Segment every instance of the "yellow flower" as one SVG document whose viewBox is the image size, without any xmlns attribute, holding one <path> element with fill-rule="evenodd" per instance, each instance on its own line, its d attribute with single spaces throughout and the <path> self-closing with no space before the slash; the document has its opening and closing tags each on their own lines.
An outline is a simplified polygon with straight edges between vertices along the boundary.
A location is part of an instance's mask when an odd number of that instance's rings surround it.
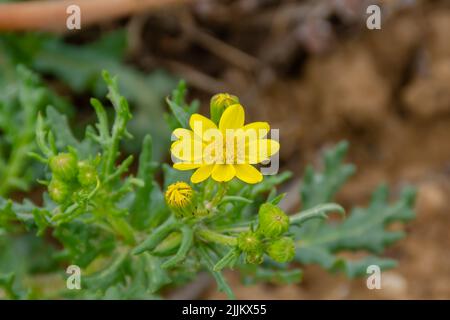
<svg viewBox="0 0 450 320">
<path fill-rule="evenodd" d="M 244 125 L 245 117 L 244 108 L 239 104 L 235 104 L 226 108 L 221 117 L 218 126 L 211 120 L 199 114 L 194 114 L 190 117 L 189 124 L 192 130 L 181 128 L 174 130 L 173 135 L 177 140 L 171 145 L 171 152 L 175 159 L 174 168 L 180 170 L 196 170 L 191 177 L 191 182 L 199 183 L 211 176 L 215 181 L 222 182 L 229 181 L 235 177 L 249 184 L 257 183 L 262 180 L 262 175 L 253 165 L 269 160 L 272 155 L 278 152 L 280 147 L 278 142 L 271 139 L 264 139 L 270 129 L 268 122 L 255 122 Z"/>
<path fill-rule="evenodd" d="M 177 182 L 168 186 L 167 190 L 165 194 L 165 199 L 167 203 L 171 208 L 182 209 L 187 207 L 191 202 L 193 194 L 192 188 L 187 183 L 183 182 Z"/>
</svg>

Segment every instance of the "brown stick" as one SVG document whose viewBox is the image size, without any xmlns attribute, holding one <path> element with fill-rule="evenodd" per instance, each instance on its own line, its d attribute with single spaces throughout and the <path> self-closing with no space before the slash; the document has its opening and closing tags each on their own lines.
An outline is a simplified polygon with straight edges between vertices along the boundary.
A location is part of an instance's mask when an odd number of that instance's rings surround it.
<svg viewBox="0 0 450 320">
<path fill-rule="evenodd" d="M 17 3 L 10 3 L 0 4 L 0 30 L 5 31 L 20 31 L 27 30 L 36 31 L 41 30 L 57 32 L 67 30 L 66 21 L 69 15 L 66 11 L 70 5 L 76 5 L 80 7 L 81 15 L 81 28 L 91 24 L 129 15 L 136 12 L 163 7 L 171 4 L 188 2 L 188 0 L 63 0 L 57 1 L 46 0 L 42 1 L 33 1 Z"/>
</svg>

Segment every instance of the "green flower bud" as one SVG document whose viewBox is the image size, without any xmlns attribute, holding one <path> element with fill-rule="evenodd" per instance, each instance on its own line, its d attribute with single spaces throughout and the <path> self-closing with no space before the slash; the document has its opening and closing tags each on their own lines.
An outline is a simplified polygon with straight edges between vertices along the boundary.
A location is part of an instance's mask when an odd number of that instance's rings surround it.
<svg viewBox="0 0 450 320">
<path fill-rule="evenodd" d="M 50 196 L 53 201 L 60 204 L 65 202 L 70 196 L 72 192 L 72 188 L 71 187 L 68 183 L 61 180 L 55 177 L 53 177 L 48 187 L 48 191 Z"/>
<path fill-rule="evenodd" d="M 77 164 L 77 159 L 73 154 L 69 153 L 59 153 L 59 154 L 50 158 L 49 165 L 51 170 L 54 175 L 61 179 L 65 181 L 70 181 L 74 180 L 77 176 L 78 171 Z"/>
<path fill-rule="evenodd" d="M 211 98 L 210 105 L 210 111 L 211 119 L 214 123 L 218 124 L 222 114 L 225 110 L 228 107 L 232 105 L 240 103 L 239 102 L 239 100 L 236 96 L 225 93 L 220 93 L 215 95 Z"/>
<path fill-rule="evenodd" d="M 261 242 L 256 233 L 255 233 L 251 231 L 247 231 L 249 232 L 244 232 L 240 233 L 237 240 L 238 246 L 239 249 L 245 252 L 256 252 L 261 251 L 263 247 Z"/>
<path fill-rule="evenodd" d="M 159 243 L 155 249 L 153 250 L 151 254 L 157 256 L 168 256 L 172 255 L 176 253 L 181 243 L 182 237 L 182 236 L 181 232 L 175 231 L 168 235 L 163 241 Z"/>
<path fill-rule="evenodd" d="M 82 188 L 80 189 L 79 189 L 75 192 L 72 193 L 72 197 L 71 198 L 73 202 L 81 203 L 87 201 L 91 192 L 92 191 L 88 190 Z"/>
<path fill-rule="evenodd" d="M 267 246 L 266 251 L 271 258 L 277 262 L 282 263 L 289 262 L 294 258 L 295 254 L 295 244 L 293 239 L 288 237 L 284 237 L 274 241 Z"/>
<path fill-rule="evenodd" d="M 260 264 L 263 262 L 264 258 L 264 253 L 263 251 L 259 251 L 257 252 L 248 252 L 245 259 L 246 261 L 246 263 L 253 264 Z"/>
<path fill-rule="evenodd" d="M 266 203 L 260 206 L 259 213 L 259 219 L 258 232 L 269 238 L 275 238 L 280 236 L 286 232 L 289 228 L 289 217 L 278 207 L 270 203 Z"/>
<path fill-rule="evenodd" d="M 96 168 L 92 165 L 85 161 L 83 161 L 78 163 L 78 175 L 77 177 L 79 184 L 85 187 L 94 185 L 97 181 L 97 176 L 98 176 Z"/>
</svg>

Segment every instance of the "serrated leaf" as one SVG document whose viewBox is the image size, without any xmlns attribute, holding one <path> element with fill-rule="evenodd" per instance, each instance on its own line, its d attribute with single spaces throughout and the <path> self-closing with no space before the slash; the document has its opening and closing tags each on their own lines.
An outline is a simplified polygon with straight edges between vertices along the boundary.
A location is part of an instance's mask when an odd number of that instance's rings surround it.
<svg viewBox="0 0 450 320">
<path fill-rule="evenodd" d="M 380 263 L 380 267 L 388 268 L 395 265 L 393 261 L 380 258 L 375 256 L 361 260 L 345 260 L 335 255 L 340 252 L 360 250 L 378 254 L 382 253 L 386 247 L 403 237 L 404 233 L 400 231 L 389 231 L 387 228 L 390 223 L 398 221 L 404 222 L 414 218 L 413 208 L 414 190 L 409 188 L 405 189 L 400 198 L 396 203 L 389 205 L 387 201 L 388 190 L 386 186 L 382 186 L 374 192 L 370 205 L 366 208 L 354 208 L 346 219 L 339 223 L 320 224 L 315 231 L 301 226 L 295 233 L 296 239 L 296 261 L 306 264 L 317 263 L 329 270 L 340 269 L 346 272 L 348 276 L 353 276 L 363 274 L 366 267 L 375 261 Z"/>
<path fill-rule="evenodd" d="M 332 201 L 336 193 L 343 184 L 355 171 L 354 165 L 342 163 L 348 149 L 348 143 L 344 141 L 340 143 L 333 148 L 325 152 L 324 159 L 324 167 L 323 171 L 315 172 L 311 166 L 307 167 L 300 189 L 302 209 L 307 209 L 319 204 Z"/>
<path fill-rule="evenodd" d="M 207 248 L 203 246 L 198 246 L 197 250 L 202 262 L 208 271 L 209 271 L 216 281 L 218 288 L 218 290 L 223 292 L 227 295 L 229 299 L 235 299 L 235 295 L 220 271 L 215 271 L 214 268 L 215 264 Z"/>
<path fill-rule="evenodd" d="M 89 139 L 86 139 L 81 142 L 76 139 L 71 130 L 68 121 L 67 116 L 60 113 L 52 106 L 48 106 L 46 114 L 48 125 L 51 131 L 55 133 L 56 141 L 56 145 L 59 150 L 65 150 L 67 146 L 71 146 L 77 150 L 78 155 L 82 158 L 86 158 L 90 155 L 96 153 L 97 149 L 94 147 Z"/>
<path fill-rule="evenodd" d="M 154 172 L 157 167 L 157 163 L 152 160 L 152 141 L 151 136 L 147 135 L 143 141 L 141 154 L 139 160 L 139 165 L 137 177 L 143 181 L 144 185 L 136 190 L 134 200 L 130 210 L 131 217 L 130 218 L 133 226 L 140 230 L 144 229 L 149 226 L 148 223 L 150 220 L 148 215 L 157 215 L 157 204 L 152 202 L 152 193 L 154 185 Z"/>
</svg>

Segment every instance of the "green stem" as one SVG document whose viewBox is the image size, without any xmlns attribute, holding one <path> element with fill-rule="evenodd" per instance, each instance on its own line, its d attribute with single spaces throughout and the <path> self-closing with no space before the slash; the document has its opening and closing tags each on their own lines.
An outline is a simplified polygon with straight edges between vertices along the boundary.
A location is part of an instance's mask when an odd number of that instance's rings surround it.
<svg viewBox="0 0 450 320">
<path fill-rule="evenodd" d="M 225 195 L 228 189 L 228 184 L 225 182 L 223 182 L 218 184 L 218 189 L 216 194 L 212 200 L 211 201 L 211 207 L 213 208 L 217 206 Z"/>
<path fill-rule="evenodd" d="M 228 246 L 233 246 L 237 245 L 237 239 L 234 237 L 221 234 L 211 230 L 209 229 L 203 228 L 196 231 L 196 235 L 204 241 L 208 242 L 212 242 Z"/>
</svg>

